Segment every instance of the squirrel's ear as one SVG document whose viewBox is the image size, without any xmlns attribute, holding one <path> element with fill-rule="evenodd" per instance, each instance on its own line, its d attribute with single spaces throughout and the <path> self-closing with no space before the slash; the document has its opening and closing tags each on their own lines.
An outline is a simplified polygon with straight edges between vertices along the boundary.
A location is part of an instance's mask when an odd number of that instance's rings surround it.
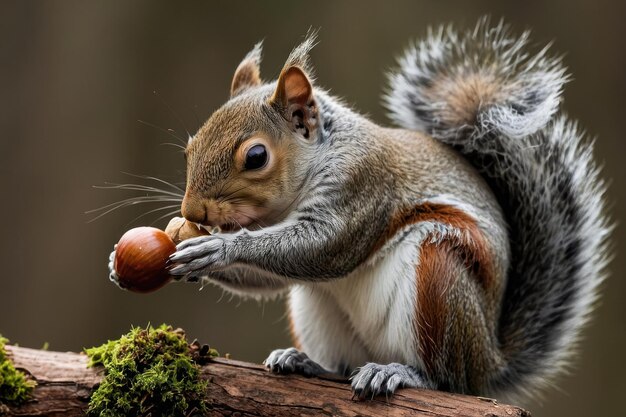
<svg viewBox="0 0 626 417">
<path fill-rule="evenodd" d="M 262 48 L 262 41 L 255 45 L 253 49 L 246 55 L 237 68 L 234 75 L 231 86 L 231 97 L 233 97 L 245 90 L 251 87 L 257 86 L 261 84 L 260 71 L 260 67 Z"/>
<path fill-rule="evenodd" d="M 317 127 L 317 110 L 315 101 L 313 95 L 313 89 L 310 80 L 304 71 L 299 66 L 291 66 L 282 70 L 277 83 L 276 89 L 270 101 L 273 106 L 282 113 L 284 118 L 291 123 L 292 129 L 306 138 L 310 138 L 311 132 Z"/>
</svg>

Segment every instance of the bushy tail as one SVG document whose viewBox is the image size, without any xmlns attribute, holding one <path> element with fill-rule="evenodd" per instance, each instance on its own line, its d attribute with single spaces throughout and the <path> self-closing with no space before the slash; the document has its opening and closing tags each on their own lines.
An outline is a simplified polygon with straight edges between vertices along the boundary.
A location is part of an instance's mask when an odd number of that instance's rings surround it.
<svg viewBox="0 0 626 417">
<path fill-rule="evenodd" d="M 427 39 L 412 46 L 400 61 L 400 69 L 390 75 L 390 89 L 385 100 L 392 117 L 401 127 L 423 131 L 459 150 L 481 171 L 493 189 L 507 216 L 512 247 L 512 260 L 500 323 L 500 341 L 507 363 L 502 373 L 492 379 L 491 388 L 495 391 L 531 390 L 561 368 L 575 344 L 594 302 L 607 260 L 607 237 L 610 227 L 603 213 L 605 186 L 592 159 L 592 145 L 583 142 L 583 135 L 576 125 L 565 117 L 556 115 L 563 85 L 567 77 L 559 59 L 548 57 L 546 48 L 533 56 L 527 54 L 528 33 L 513 39 L 503 24 L 490 28 L 486 20 L 481 20 L 474 30 L 460 36 L 449 27 L 429 32 Z"/>
</svg>

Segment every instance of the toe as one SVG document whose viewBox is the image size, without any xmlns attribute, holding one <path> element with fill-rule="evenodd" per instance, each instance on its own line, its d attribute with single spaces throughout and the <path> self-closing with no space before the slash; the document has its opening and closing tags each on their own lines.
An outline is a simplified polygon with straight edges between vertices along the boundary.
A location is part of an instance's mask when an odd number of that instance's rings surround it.
<svg viewBox="0 0 626 417">
<path fill-rule="evenodd" d="M 351 377 L 354 396 L 360 399 L 372 399 L 378 395 L 384 394 L 388 397 L 392 396 L 398 388 L 409 387 L 418 387 L 427 388 L 429 387 L 415 369 L 409 366 L 396 363 L 392 363 L 387 365 L 380 365 L 373 363 L 369 363 L 364 366 L 356 370 L 355 374 Z"/>
<path fill-rule="evenodd" d="M 384 370 L 380 370 L 374 374 L 369 385 L 370 385 L 370 390 L 373 397 L 383 392 L 381 389 L 386 381 L 387 375 Z"/>
<path fill-rule="evenodd" d="M 352 388 L 356 396 L 360 399 L 364 399 L 368 394 L 369 390 L 370 382 L 374 373 L 375 368 L 375 364 L 368 363 L 364 366 L 358 369 L 357 372 L 352 381 Z"/>
<path fill-rule="evenodd" d="M 387 379 L 386 384 L 386 388 L 385 392 L 387 396 L 390 396 L 395 393 L 395 392 L 400 385 L 402 381 L 402 378 L 398 375 L 392 375 Z"/>
<path fill-rule="evenodd" d="M 282 363 L 282 371 L 285 372 L 289 372 L 291 373 L 295 371 L 295 361 L 294 356 L 288 356 Z"/>
<path fill-rule="evenodd" d="M 211 236 L 203 236 L 201 237 L 193 238 L 184 240 L 180 243 L 177 246 L 177 250 L 180 251 L 185 249 L 199 244 L 212 239 L 214 238 Z"/>
<path fill-rule="evenodd" d="M 276 364 L 277 360 L 284 351 L 283 349 L 277 349 L 273 351 L 272 351 L 268 357 L 264 362 L 265 366 L 269 369 L 273 369 L 273 366 Z"/>
</svg>

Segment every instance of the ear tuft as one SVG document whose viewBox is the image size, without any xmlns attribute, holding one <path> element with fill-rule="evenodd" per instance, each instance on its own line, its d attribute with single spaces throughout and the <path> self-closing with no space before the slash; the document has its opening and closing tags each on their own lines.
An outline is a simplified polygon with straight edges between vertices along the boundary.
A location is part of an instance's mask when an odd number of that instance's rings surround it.
<svg viewBox="0 0 626 417">
<path fill-rule="evenodd" d="M 315 45 L 317 33 L 313 31 L 309 31 L 304 41 L 291 52 L 281 72 L 274 92 L 269 103 L 280 112 L 290 125 L 292 130 L 306 139 L 310 139 L 317 127 L 317 108 L 313 93 L 311 78 L 312 71 L 309 61 L 308 54 Z"/>
<path fill-rule="evenodd" d="M 252 87 L 259 86 L 262 82 L 260 76 L 260 66 L 262 50 L 262 41 L 259 41 L 254 47 L 244 58 L 236 69 L 231 85 L 231 97 L 234 97 L 247 89 Z"/>
<path fill-rule="evenodd" d="M 303 42 L 292 50 L 282 70 L 284 70 L 294 66 L 300 67 L 310 78 L 313 77 L 313 69 L 309 59 L 309 54 L 311 50 L 317 43 L 317 30 L 309 29 Z"/>
</svg>

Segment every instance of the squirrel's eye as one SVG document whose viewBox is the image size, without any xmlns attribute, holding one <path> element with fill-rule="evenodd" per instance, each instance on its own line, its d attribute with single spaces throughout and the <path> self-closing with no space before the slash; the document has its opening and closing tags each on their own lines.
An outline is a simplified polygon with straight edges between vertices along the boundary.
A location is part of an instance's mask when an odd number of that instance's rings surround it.
<svg viewBox="0 0 626 417">
<path fill-rule="evenodd" d="M 260 144 L 252 146 L 247 152 L 244 166 L 246 170 L 250 170 L 262 168 L 266 164 L 268 155 L 265 146 Z"/>
</svg>

